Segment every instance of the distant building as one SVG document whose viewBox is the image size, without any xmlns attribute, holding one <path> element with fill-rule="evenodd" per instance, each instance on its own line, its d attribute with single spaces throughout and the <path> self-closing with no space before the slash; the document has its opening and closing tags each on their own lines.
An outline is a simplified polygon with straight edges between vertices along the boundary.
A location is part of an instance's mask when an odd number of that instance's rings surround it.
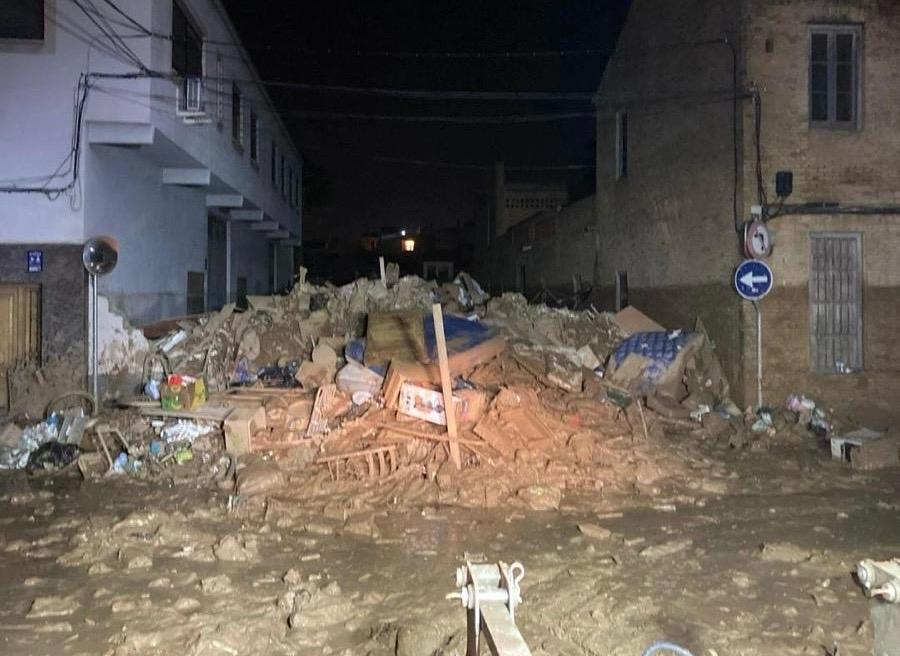
<svg viewBox="0 0 900 656">
<path fill-rule="evenodd" d="M 116 0 L 115 7 L 95 2 L 96 10 L 78 1 L 19 0 L 0 9 L 0 65 L 4 87 L 0 99 L 0 193 L 0 298 L 10 298 L 12 320 L 32 325 L 41 338 L 28 343 L 1 330 L 0 354 L 13 353 L 17 359 L 62 355 L 83 361 L 87 311 L 85 274 L 81 264 L 81 244 L 94 235 L 110 235 L 120 246 L 118 268 L 100 280 L 99 291 L 111 308 L 136 324 L 213 309 L 248 294 L 270 292 L 291 283 L 294 271 L 293 252 L 300 239 L 302 159 L 263 88 L 219 0 Z"/>
<path fill-rule="evenodd" d="M 494 194 L 494 207 L 493 236 L 498 237 L 504 234 L 511 228 L 525 219 L 544 211 L 557 211 L 568 203 L 569 195 L 565 184 L 549 184 L 526 182 L 512 182 L 507 179 L 504 163 L 500 162 L 495 165 Z"/>
</svg>

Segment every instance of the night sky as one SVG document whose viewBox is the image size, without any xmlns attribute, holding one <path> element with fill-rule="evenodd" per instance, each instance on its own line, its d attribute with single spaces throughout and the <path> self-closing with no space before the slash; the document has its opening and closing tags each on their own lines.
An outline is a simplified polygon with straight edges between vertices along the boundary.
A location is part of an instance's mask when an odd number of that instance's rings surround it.
<svg viewBox="0 0 900 656">
<path fill-rule="evenodd" d="M 468 58 L 353 55 L 353 51 L 388 51 L 392 53 L 479 52 L 488 53 L 575 50 L 611 51 L 627 8 L 627 0 L 575 0 L 567 2 L 544 0 L 467 0 L 423 2 L 419 0 L 309 2 L 226 0 L 225 4 L 262 78 L 318 84 L 427 90 L 595 92 L 607 57 L 602 54 L 561 57 Z M 416 207 L 479 185 L 490 172 L 384 162 L 383 157 L 491 166 L 496 159 L 511 165 L 537 165 L 593 163 L 593 120 L 589 118 L 533 124 L 479 126 L 335 119 L 323 120 L 297 116 L 297 111 L 418 115 L 492 115 L 591 112 L 590 100 L 538 101 L 431 100 L 390 98 L 272 87 L 268 89 L 306 160 L 306 177 L 323 178 L 332 188 L 326 203 L 334 221 L 375 224 L 389 220 L 390 211 L 415 214 Z M 552 181 L 567 177 L 569 182 L 592 178 L 593 172 L 580 171 L 565 173 L 517 174 L 519 178 Z M 306 219 L 314 217 L 318 203 L 315 198 Z M 428 217 L 428 210 L 419 206 L 419 217 Z"/>
</svg>

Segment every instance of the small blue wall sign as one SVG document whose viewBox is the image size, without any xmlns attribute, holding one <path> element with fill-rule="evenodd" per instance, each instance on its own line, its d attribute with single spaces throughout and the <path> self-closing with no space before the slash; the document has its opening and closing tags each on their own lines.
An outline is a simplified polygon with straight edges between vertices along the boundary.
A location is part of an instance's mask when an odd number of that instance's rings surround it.
<svg viewBox="0 0 900 656">
<path fill-rule="evenodd" d="M 771 291 L 774 280 L 772 269 L 764 262 L 759 260 L 745 260 L 736 268 L 733 281 L 734 287 L 738 294 L 746 300 L 755 301 L 760 300 Z"/>
<path fill-rule="evenodd" d="M 43 271 L 43 250 L 29 250 L 27 253 L 27 272 L 32 273 L 38 273 Z"/>
</svg>

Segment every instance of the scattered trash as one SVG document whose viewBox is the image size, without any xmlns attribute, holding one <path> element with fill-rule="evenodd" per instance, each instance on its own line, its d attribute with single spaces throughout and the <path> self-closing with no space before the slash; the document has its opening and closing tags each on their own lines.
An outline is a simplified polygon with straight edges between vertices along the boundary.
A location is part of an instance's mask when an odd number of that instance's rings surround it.
<svg viewBox="0 0 900 656">
<path fill-rule="evenodd" d="M 164 428 L 160 431 L 160 435 L 167 444 L 186 442 L 191 444 L 200 436 L 209 434 L 214 430 L 211 426 L 185 420 L 180 420 Z"/>
<path fill-rule="evenodd" d="M 63 469 L 76 461 L 81 453 L 81 449 L 77 445 L 60 443 L 54 439 L 41 445 L 35 450 L 29 454 L 25 467 L 27 474 L 34 474 L 40 471 L 53 471 Z"/>
<path fill-rule="evenodd" d="M 818 437 L 827 438 L 832 427 L 824 410 L 817 406 L 816 402 L 803 395 L 798 395 L 794 394 L 789 396 L 785 403 L 785 408 L 790 411 L 796 414 L 797 419 L 797 423 L 805 426 L 815 433 Z"/>
<path fill-rule="evenodd" d="M 59 432 L 58 427 L 60 423 L 57 416 L 52 415 L 48 419 L 38 424 L 21 429 L 17 443 L 7 446 L 6 444 L 0 445 L 0 469 L 24 469 L 28 463 L 31 453 L 36 451 L 43 444 L 57 440 Z M 7 438 L 14 437 L 15 429 L 7 431 Z"/>
</svg>

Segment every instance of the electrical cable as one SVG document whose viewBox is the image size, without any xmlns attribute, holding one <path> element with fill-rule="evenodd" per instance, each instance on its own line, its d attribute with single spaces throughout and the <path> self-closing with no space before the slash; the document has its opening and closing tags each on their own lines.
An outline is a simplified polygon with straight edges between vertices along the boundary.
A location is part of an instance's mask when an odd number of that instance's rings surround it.
<svg viewBox="0 0 900 656">
<path fill-rule="evenodd" d="M 339 85 L 329 85 L 280 80 L 261 80 L 226 77 L 225 80 L 232 82 L 254 84 L 266 87 L 302 89 L 303 90 L 414 99 L 459 100 L 522 100 L 533 101 L 552 100 L 589 101 L 593 99 L 595 94 L 591 92 L 498 91 L 427 90 L 413 89 L 395 89 L 371 87 L 358 87 Z M 203 76 L 206 81 L 218 79 L 214 76 Z"/>
<path fill-rule="evenodd" d="M 263 108 L 262 111 L 281 116 L 294 116 L 315 119 L 391 121 L 418 123 L 447 123 L 485 125 L 536 123 L 574 119 L 595 118 L 595 112 L 580 112 L 533 114 L 489 115 L 386 115 L 332 112 L 285 108 L 278 110 L 268 110 Z M 131 95 L 140 98 L 146 98 L 149 94 L 98 86 L 97 90 L 108 95 L 124 97 Z M 173 104 L 177 96 L 158 95 L 150 95 L 151 99 Z M 215 91 L 207 90 L 210 95 L 217 95 Z M 222 96 L 230 96 L 230 93 L 223 93 Z M 259 113 L 260 109 L 253 109 Z"/>
<path fill-rule="evenodd" d="M 102 0 L 108 5 L 117 13 L 128 21 L 133 26 L 147 36 L 152 36 L 153 34 L 149 29 L 145 27 L 115 4 L 112 0 Z"/>
<path fill-rule="evenodd" d="M 762 209 L 763 216 L 766 216 L 767 206 L 767 200 L 762 168 L 761 137 L 762 116 L 761 97 L 758 88 L 754 87 L 751 91 L 753 101 L 754 121 L 755 172 L 757 189 L 757 200 Z"/>
<path fill-rule="evenodd" d="M 46 20 L 57 27 L 63 32 L 75 39 L 87 45 L 89 49 L 95 49 L 101 52 L 107 56 L 128 66 L 132 66 L 133 62 L 128 58 L 123 57 L 118 51 L 114 50 L 110 46 L 105 43 L 99 43 L 98 40 L 104 37 L 100 36 L 92 36 L 84 32 L 82 27 L 76 24 L 67 23 L 60 20 L 60 14 L 58 11 L 55 16 L 48 14 Z"/>
<path fill-rule="evenodd" d="M 36 185 L 20 186 L 15 184 L 0 186 L 0 193 L 40 193 L 46 195 L 50 200 L 54 200 L 62 194 L 74 189 L 79 179 L 79 168 L 82 145 L 82 128 L 85 110 L 90 91 L 92 87 L 92 79 L 135 79 L 148 76 L 144 73 L 81 73 L 76 87 L 72 142 L 69 152 L 54 172 L 47 176 L 40 177 L 36 176 L 30 179 L 45 181 L 43 185 Z M 67 184 L 54 187 L 49 186 L 51 181 L 56 178 L 71 173 L 72 178 Z M 63 175 L 59 173 L 68 163 L 69 167 Z"/>
<path fill-rule="evenodd" d="M 445 123 L 493 125 L 502 124 L 535 123 L 558 121 L 573 119 L 594 119 L 596 115 L 592 112 L 578 112 L 547 114 L 492 115 L 470 116 L 432 115 L 382 115 L 296 110 L 287 110 L 280 113 L 305 118 L 330 120 L 334 119 L 345 120 L 390 121 L 421 123 Z"/>
<path fill-rule="evenodd" d="M 738 194 L 740 179 L 739 120 L 739 75 L 737 50 L 734 44 L 726 36 L 724 40 L 731 54 L 732 72 L 732 142 L 733 164 L 732 196 L 733 226 L 739 238 L 742 234 L 742 223 L 740 213 Z"/>
<path fill-rule="evenodd" d="M 121 55 L 125 57 L 134 65 L 143 70 L 145 67 L 143 63 L 131 49 L 121 41 L 116 39 L 115 33 L 110 31 L 101 24 L 102 14 L 100 19 L 96 18 L 92 12 L 88 10 L 82 2 L 88 2 L 91 0 L 71 0 L 72 3 L 93 23 L 100 33 L 108 38 L 114 50 L 118 51 Z"/>
<path fill-rule="evenodd" d="M 124 41 L 109 22 L 108 18 L 96 7 L 92 0 L 82 0 L 87 6 L 102 24 L 102 33 L 114 43 L 137 62 L 141 61 L 137 55 Z M 78 7 L 85 11 L 83 7 L 79 4 L 79 0 L 72 0 Z"/>
</svg>

